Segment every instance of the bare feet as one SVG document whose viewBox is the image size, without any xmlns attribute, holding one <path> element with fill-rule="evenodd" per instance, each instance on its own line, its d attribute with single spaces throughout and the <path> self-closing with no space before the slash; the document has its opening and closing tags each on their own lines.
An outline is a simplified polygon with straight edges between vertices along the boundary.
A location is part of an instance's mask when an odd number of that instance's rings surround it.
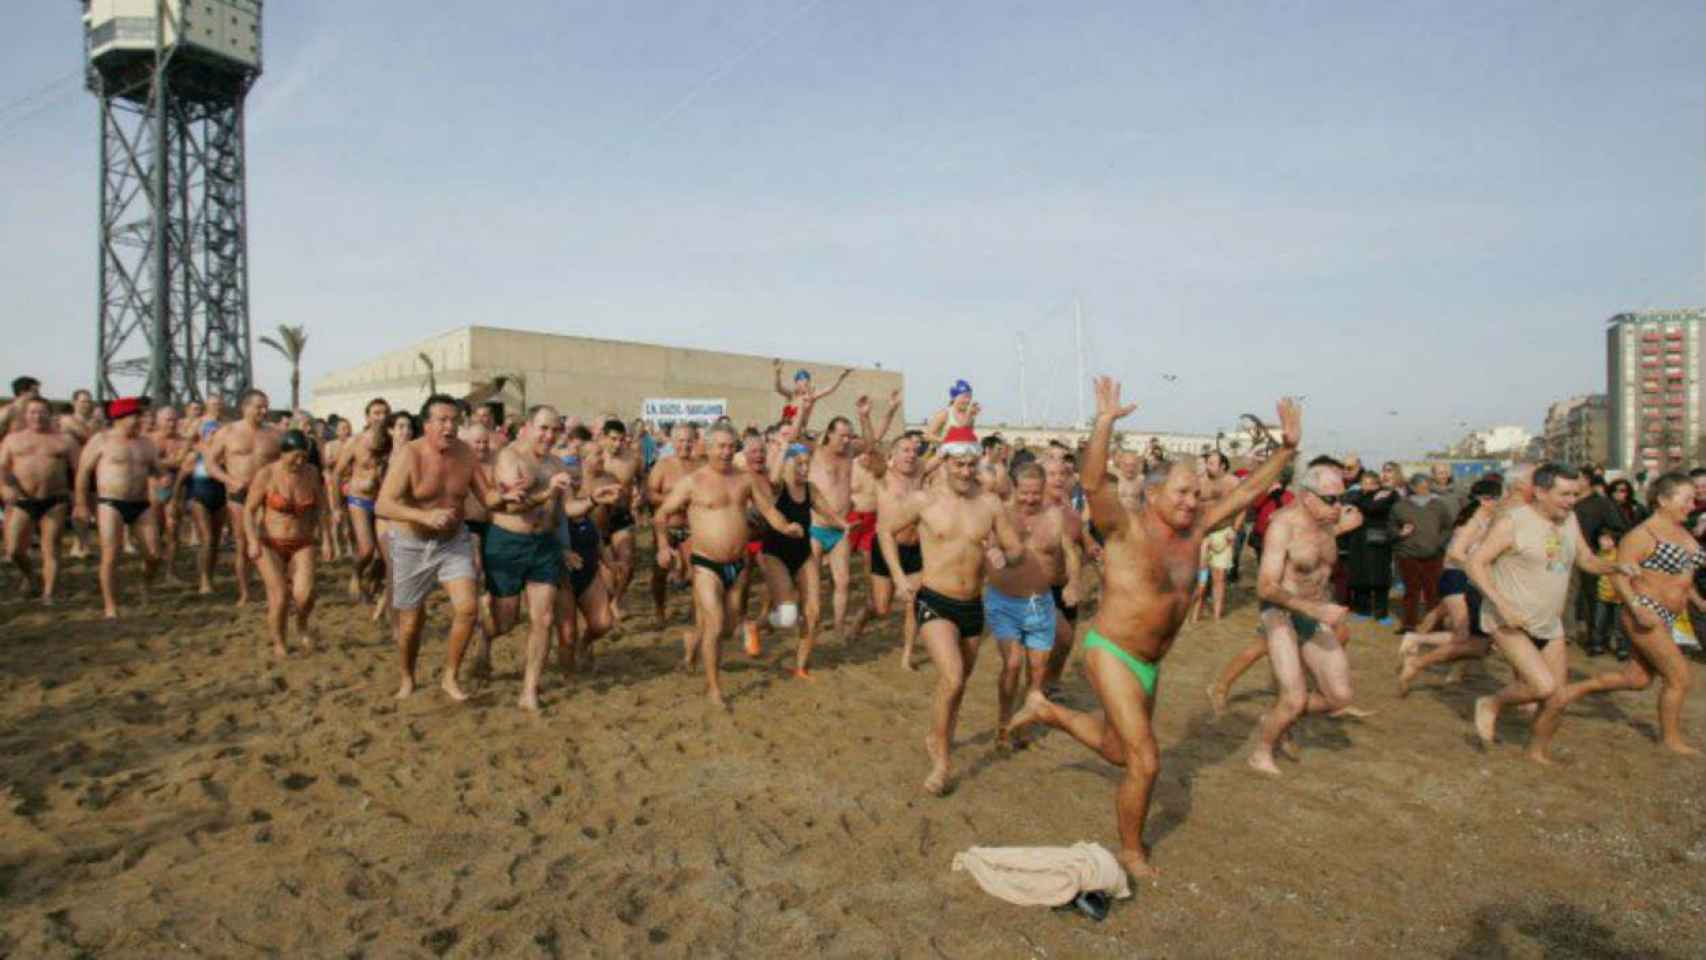
<svg viewBox="0 0 1706 960">
<path fill-rule="evenodd" d="M 1221 688 L 1218 683 L 1208 685 L 1206 690 L 1215 718 L 1219 719 L 1224 716 L 1229 706 L 1228 702 L 1229 692 Z"/>
<path fill-rule="evenodd" d="M 275 642 L 272 647 L 271 652 L 274 657 L 283 659 L 288 656 L 288 652 L 286 646 L 281 642 Z"/>
<path fill-rule="evenodd" d="M 723 698 L 719 690 L 713 689 L 708 691 L 708 703 L 713 707 L 723 712 L 731 712 L 730 706 Z"/>
<path fill-rule="evenodd" d="M 1419 652 L 1420 644 L 1418 635 L 1412 632 L 1405 632 L 1402 637 L 1399 649 L 1400 656 L 1406 661 L 1416 656 Z"/>
<path fill-rule="evenodd" d="M 534 712 L 539 711 L 539 704 L 537 692 L 532 690 L 528 690 L 523 692 L 518 701 L 518 706 L 522 709 Z"/>
<path fill-rule="evenodd" d="M 1362 719 L 1374 716 L 1379 712 L 1377 711 L 1358 707 L 1352 704 L 1340 708 L 1329 713 L 1328 717 L 1337 719 L 1341 718 Z"/>
<path fill-rule="evenodd" d="M 794 678 L 816 683 L 816 677 L 811 674 L 807 668 L 803 667 L 795 667 L 790 672 Z"/>
<path fill-rule="evenodd" d="M 412 677 L 404 679 L 401 683 L 395 696 L 398 699 L 404 699 L 412 695 L 415 690 L 415 682 Z"/>
<path fill-rule="evenodd" d="M 1525 752 L 1525 756 L 1530 760 L 1539 764 L 1547 766 L 1551 766 L 1555 765 L 1546 748 L 1542 746 L 1532 746 Z"/>
<path fill-rule="evenodd" d="M 115 621 L 118 619 L 118 614 L 115 608 L 111 607 L 107 607 L 104 612 L 105 619 Z"/>
<path fill-rule="evenodd" d="M 1421 669 L 1417 664 L 1417 658 L 1413 652 L 1404 655 L 1399 672 L 1397 684 L 1398 695 L 1400 699 L 1407 696 L 1416 677 L 1420 675 Z"/>
<path fill-rule="evenodd" d="M 1145 852 L 1138 850 L 1122 850 L 1117 856 L 1120 863 L 1134 879 L 1157 879 L 1160 875 L 1160 871 L 1148 862 Z"/>
<path fill-rule="evenodd" d="M 945 750 L 939 752 L 933 738 L 926 736 L 925 747 L 932 761 L 932 771 L 922 784 L 922 789 L 928 794 L 939 797 L 945 795 L 949 773 L 948 759 Z"/>
<path fill-rule="evenodd" d="M 1664 747 L 1676 754 L 1687 757 L 1696 758 L 1701 756 L 1701 751 L 1691 746 L 1684 742 L 1678 740 L 1676 741 L 1667 741 L 1663 743 Z"/>
<path fill-rule="evenodd" d="M 198 595 L 211 595 L 214 591 L 210 582 L 204 579 L 200 583 L 198 590 Z"/>
<path fill-rule="evenodd" d="M 901 664 L 906 671 L 913 672 L 917 671 L 917 666 L 913 659 L 910 650 L 903 650 Z"/>
<path fill-rule="evenodd" d="M 1003 729 L 1004 734 L 1016 733 L 1032 723 L 1045 722 L 1045 718 L 1052 705 L 1040 691 L 1030 691 L 1021 707 L 1008 722 Z"/>
<path fill-rule="evenodd" d="M 460 688 L 455 674 L 447 669 L 443 673 L 441 680 L 441 687 L 445 694 L 455 701 L 460 702 L 467 700 L 467 694 Z"/>
<path fill-rule="evenodd" d="M 1271 752 L 1258 748 L 1252 751 L 1247 761 L 1250 767 L 1259 772 L 1273 776 L 1280 776 L 1281 772 L 1275 763 Z"/>
<path fill-rule="evenodd" d="M 1476 700 L 1474 706 L 1474 724 L 1477 735 L 1484 746 L 1491 746 L 1495 741 L 1498 708 L 1492 697 L 1481 697 Z"/>
<path fill-rule="evenodd" d="M 749 657 L 759 657 L 762 651 L 757 624 L 748 620 L 744 625 L 745 641 L 744 650 Z"/>
</svg>

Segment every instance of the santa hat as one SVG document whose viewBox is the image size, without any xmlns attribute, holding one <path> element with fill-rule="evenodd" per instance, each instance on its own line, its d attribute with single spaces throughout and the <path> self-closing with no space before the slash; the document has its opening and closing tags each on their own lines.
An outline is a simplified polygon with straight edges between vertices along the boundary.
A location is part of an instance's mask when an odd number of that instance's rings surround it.
<svg viewBox="0 0 1706 960">
<path fill-rule="evenodd" d="M 981 454 L 981 448 L 974 430 L 970 425 L 951 426 L 944 437 L 941 447 L 942 455 L 949 457 L 975 456 Z"/>
<path fill-rule="evenodd" d="M 147 399 L 140 397 L 127 397 L 125 398 L 116 398 L 108 402 L 106 412 L 107 419 L 114 422 L 132 416 L 140 414 L 147 405 Z"/>
</svg>

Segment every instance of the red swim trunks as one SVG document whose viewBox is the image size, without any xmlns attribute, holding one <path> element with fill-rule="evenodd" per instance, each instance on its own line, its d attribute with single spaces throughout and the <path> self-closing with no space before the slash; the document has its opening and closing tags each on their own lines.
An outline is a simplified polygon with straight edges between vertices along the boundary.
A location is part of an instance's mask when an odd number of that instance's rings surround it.
<svg viewBox="0 0 1706 960">
<path fill-rule="evenodd" d="M 851 544 L 852 549 L 864 552 L 872 550 L 876 539 L 877 517 L 876 512 L 860 511 L 850 511 L 846 518 L 847 526 L 846 534 Z"/>
<path fill-rule="evenodd" d="M 753 540 L 746 543 L 745 550 L 748 555 L 755 558 L 761 554 L 763 545 L 761 540 Z"/>
</svg>

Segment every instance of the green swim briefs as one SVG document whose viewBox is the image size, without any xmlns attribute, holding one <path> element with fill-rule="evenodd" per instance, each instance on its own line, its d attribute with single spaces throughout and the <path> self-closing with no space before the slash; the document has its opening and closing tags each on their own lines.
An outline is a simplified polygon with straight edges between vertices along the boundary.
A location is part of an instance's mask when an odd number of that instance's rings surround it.
<svg viewBox="0 0 1706 960">
<path fill-rule="evenodd" d="M 1159 665 L 1139 659 L 1099 634 L 1095 629 L 1091 628 L 1087 633 L 1084 644 L 1085 649 L 1103 649 L 1117 658 L 1136 676 L 1143 688 L 1146 696 L 1153 698 L 1158 677 Z"/>
</svg>

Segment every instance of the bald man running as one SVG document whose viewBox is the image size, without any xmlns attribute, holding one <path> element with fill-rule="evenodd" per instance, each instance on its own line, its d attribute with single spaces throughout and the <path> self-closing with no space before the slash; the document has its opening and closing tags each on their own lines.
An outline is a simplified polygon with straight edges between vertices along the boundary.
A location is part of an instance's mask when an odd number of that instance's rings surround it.
<svg viewBox="0 0 1706 960">
<path fill-rule="evenodd" d="M 1323 463 L 1305 471 L 1301 494 L 1293 503 L 1277 512 L 1268 532 L 1258 576 L 1261 620 L 1278 691 L 1275 704 L 1263 717 L 1256 746 L 1248 761 L 1255 770 L 1277 776 L 1280 772 L 1273 760 L 1273 749 L 1302 714 L 1346 710 L 1352 703 L 1350 669 L 1343 644 L 1348 640 L 1347 609 L 1330 597 L 1330 577 L 1337 558 L 1337 538 L 1344 524 L 1339 500 L 1345 494 L 1341 470 Z M 1320 693 L 1309 692 L 1308 677 L 1314 678 Z"/>
<path fill-rule="evenodd" d="M 1170 648 L 1187 616 L 1203 537 L 1232 520 L 1269 488 L 1294 458 L 1301 431 L 1301 410 L 1288 397 L 1277 407 L 1284 438 L 1283 447 L 1224 498 L 1205 510 L 1199 510 L 1200 484 L 1195 471 L 1182 464 L 1164 464 L 1146 477 L 1142 510 L 1125 510 L 1107 478 L 1108 451 L 1114 423 L 1136 408 L 1121 405 L 1119 382 L 1103 376 L 1096 381 L 1097 417 L 1085 463 L 1083 483 L 1095 525 L 1107 534 L 1102 602 L 1085 641 L 1087 671 L 1106 714 L 1087 714 L 1065 708 L 1033 693 L 1007 727 L 1012 732 L 1036 721 L 1060 728 L 1127 772 L 1116 797 L 1121 845 L 1119 860 L 1135 876 L 1157 876 L 1142 842 L 1142 831 L 1160 759 L 1152 724 L 1160 661 Z"/>
<path fill-rule="evenodd" d="M 690 531 L 685 514 L 666 514 L 658 509 L 668 499 L 674 488 L 700 466 L 701 460 L 696 430 L 691 424 L 677 423 L 670 430 L 670 443 L 673 453 L 659 460 L 647 474 L 646 486 L 648 500 L 653 509 L 653 528 L 657 561 L 652 572 L 651 589 L 657 628 L 662 630 L 667 624 L 668 589 L 672 569 L 685 578 L 689 565 L 687 546 Z"/>
<path fill-rule="evenodd" d="M 153 443 L 141 433 L 144 406 L 135 399 L 114 400 L 111 406 L 111 426 L 93 439 L 79 458 L 75 515 L 85 520 L 97 519 L 100 543 L 99 582 L 107 619 L 118 619 L 116 565 L 126 531 L 142 546 L 145 573 L 144 597 L 158 570 L 158 534 L 149 498 L 150 481 L 165 472 Z"/>
<path fill-rule="evenodd" d="M 720 709 L 729 709 L 720 689 L 720 651 L 724 628 L 741 620 L 744 611 L 733 608 L 748 574 L 747 544 L 751 539 L 746 512 L 753 509 L 777 532 L 792 538 L 803 538 L 807 532 L 778 511 L 775 494 L 762 474 L 735 468 L 733 461 L 738 439 L 732 427 L 720 424 L 711 428 L 706 437 L 707 463 L 676 484 L 658 509 L 661 516 L 685 511 L 691 532 L 692 553 L 689 562 L 698 630 L 685 644 L 684 666 L 690 666 L 696 656 L 703 656 L 709 702 Z M 660 553 L 660 562 L 669 564 L 672 553 Z"/>
<path fill-rule="evenodd" d="M 248 535 L 243 514 L 249 483 L 259 469 L 279 458 L 281 433 L 264 423 L 268 408 L 268 397 L 264 392 L 252 389 L 243 394 L 239 401 L 240 419 L 219 429 L 213 436 L 205 457 L 208 472 L 213 479 L 224 486 L 228 518 L 236 545 L 235 568 L 239 605 L 247 604 L 250 561 L 248 547 Z"/>
</svg>

